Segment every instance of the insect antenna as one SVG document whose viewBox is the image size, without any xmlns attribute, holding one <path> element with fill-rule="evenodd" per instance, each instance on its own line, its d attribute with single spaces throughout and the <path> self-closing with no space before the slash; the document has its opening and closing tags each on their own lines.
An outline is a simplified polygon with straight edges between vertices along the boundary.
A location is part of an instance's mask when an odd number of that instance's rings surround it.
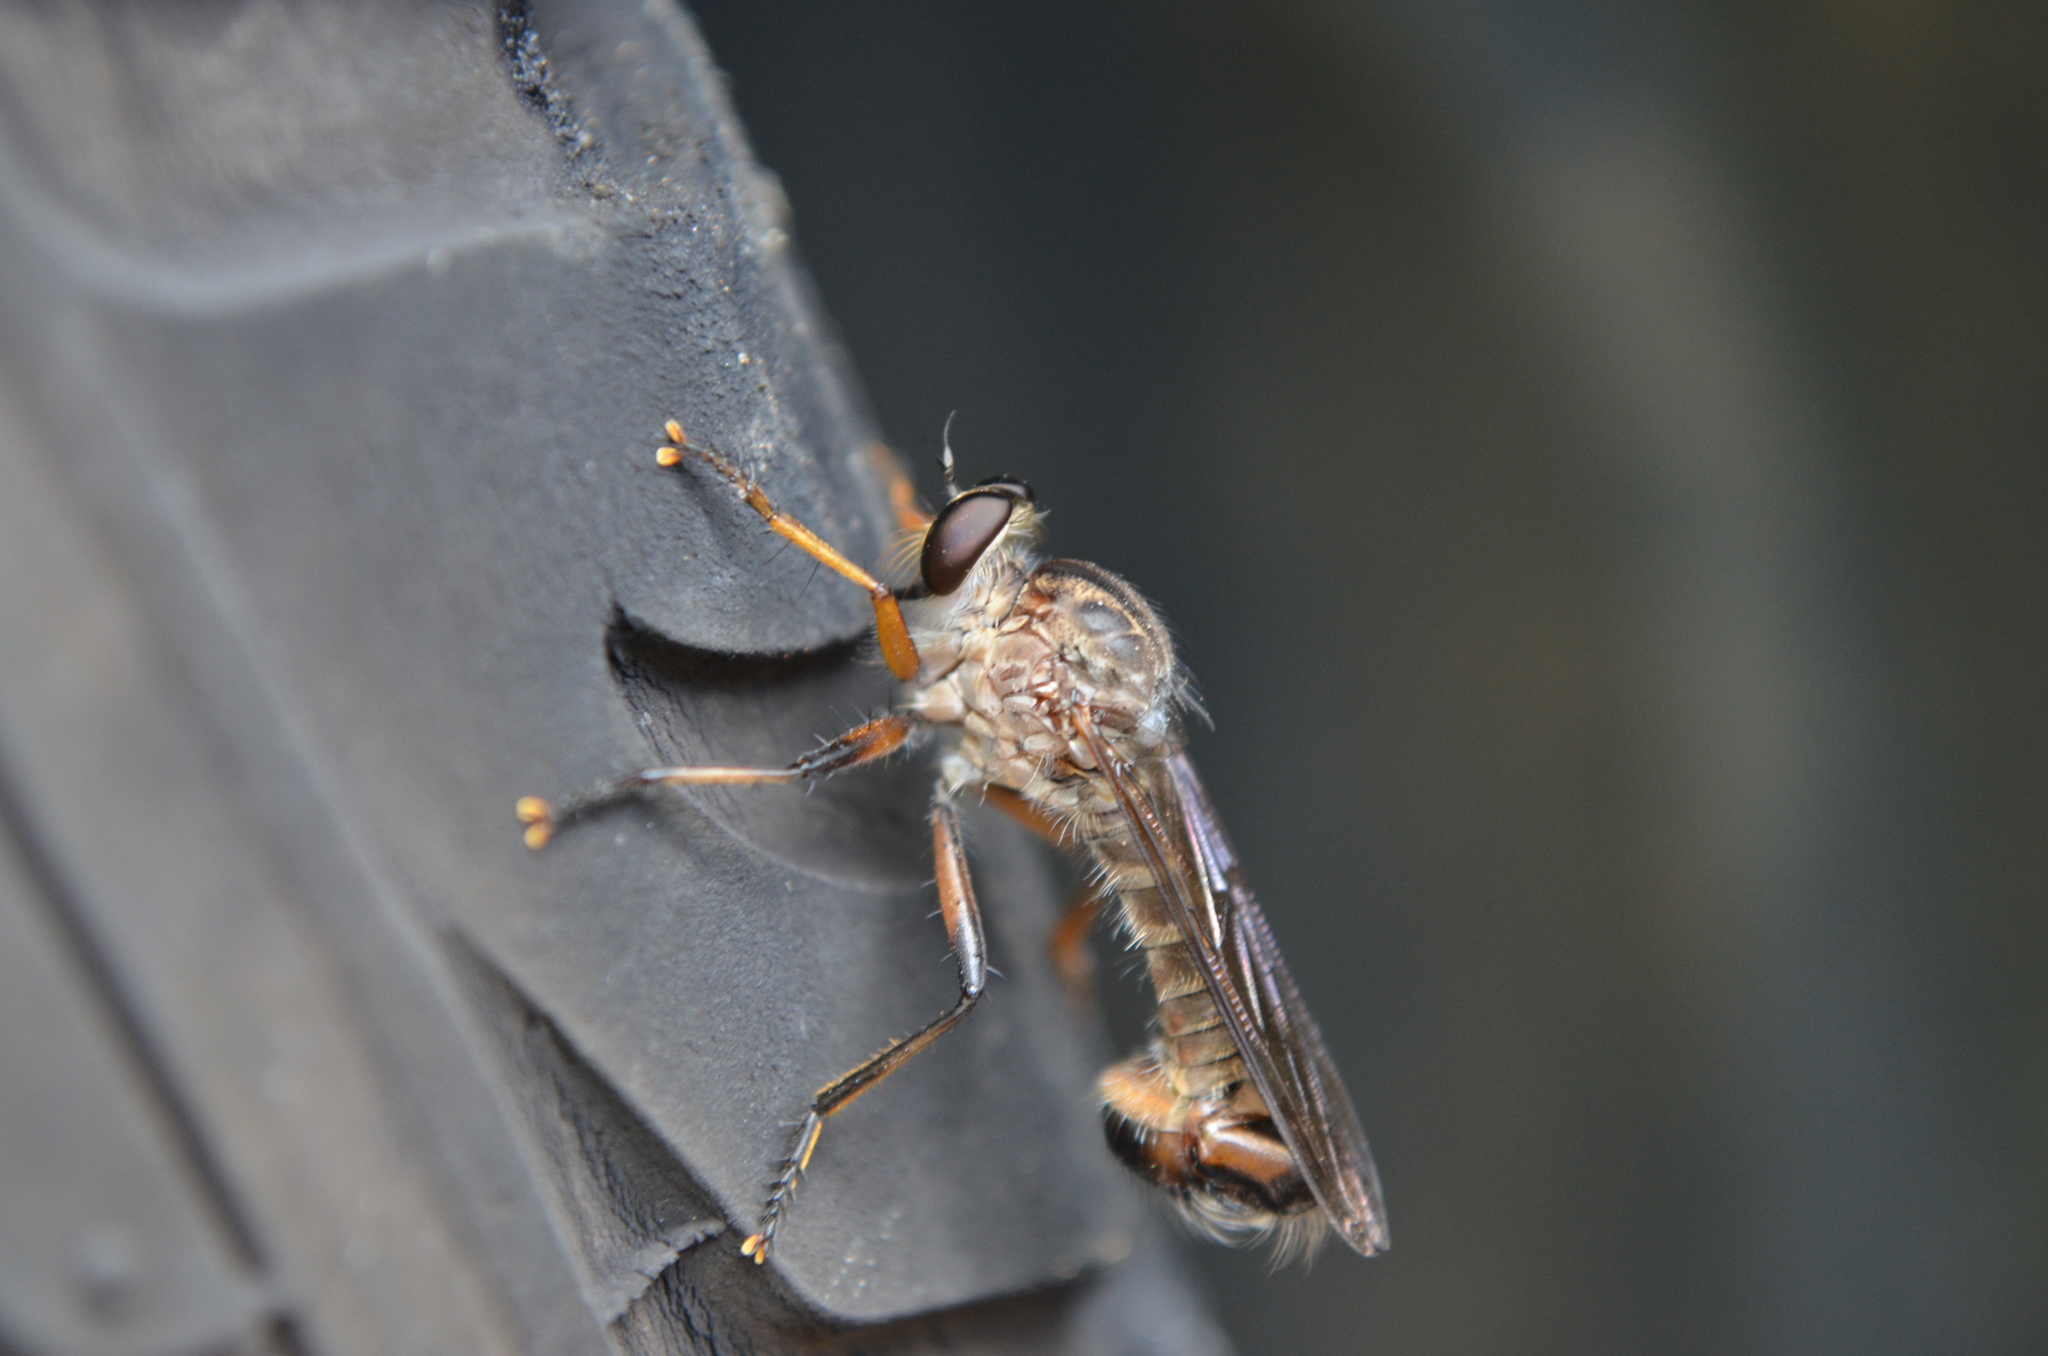
<svg viewBox="0 0 2048 1356">
<path fill-rule="evenodd" d="M 940 467 L 946 492 L 949 500 L 958 496 L 959 492 L 955 479 L 954 456 L 950 444 L 950 429 L 958 410 L 949 413 L 942 430 L 942 452 L 940 458 Z"/>
</svg>

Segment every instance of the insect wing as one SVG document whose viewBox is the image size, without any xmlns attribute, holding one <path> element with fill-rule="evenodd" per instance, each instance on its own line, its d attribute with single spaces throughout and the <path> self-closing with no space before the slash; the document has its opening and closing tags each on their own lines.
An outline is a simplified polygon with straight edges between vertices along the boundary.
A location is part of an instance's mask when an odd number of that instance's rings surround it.
<svg viewBox="0 0 2048 1356">
<path fill-rule="evenodd" d="M 1164 760 L 1180 826 L 1196 862 L 1201 898 L 1193 917 L 1210 935 L 1199 949 L 1206 969 L 1214 956 L 1221 988 L 1234 991 L 1239 1000 L 1220 1003 L 1241 1055 L 1320 1204 L 1345 1239 L 1365 1256 L 1387 1249 L 1390 1241 L 1376 1168 L 1349 1096 L 1318 1029 L 1292 979 L 1259 905 L 1250 891 L 1225 832 L 1187 755 L 1177 753 Z"/>
<path fill-rule="evenodd" d="M 1162 897 L 1199 965 L 1249 1072 L 1326 1216 L 1354 1249 L 1369 1257 L 1390 1245 L 1376 1169 L 1344 1085 L 1288 972 L 1191 763 L 1182 753 L 1165 759 L 1166 778 L 1156 798 L 1141 785 L 1134 769 L 1114 752 L 1085 707 L 1076 711 L 1076 725 L 1124 814 Z M 1161 817 L 1159 801 L 1168 805 L 1172 824 Z"/>
</svg>

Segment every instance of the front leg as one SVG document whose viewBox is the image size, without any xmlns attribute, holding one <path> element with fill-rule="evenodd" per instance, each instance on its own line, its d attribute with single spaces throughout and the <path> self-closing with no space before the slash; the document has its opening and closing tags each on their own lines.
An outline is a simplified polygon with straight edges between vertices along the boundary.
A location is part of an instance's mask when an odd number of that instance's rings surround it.
<svg viewBox="0 0 2048 1356">
<path fill-rule="evenodd" d="M 817 1091 L 780 1166 L 757 1231 L 743 1242 L 741 1252 L 764 1263 L 794 1187 L 810 1161 L 826 1118 L 844 1109 L 934 1042 L 968 1013 L 984 992 L 987 972 L 985 937 L 955 811 L 950 803 L 935 804 L 931 815 L 935 869 L 942 916 L 951 941 L 959 975 L 959 996 L 953 1007 L 910 1036 L 904 1037 Z"/>
<path fill-rule="evenodd" d="M 898 680 L 911 681 L 919 673 L 920 656 L 906 626 L 896 593 L 811 530 L 776 507 L 758 484 L 716 450 L 691 441 L 679 423 L 671 419 L 665 427 L 670 442 L 656 453 L 659 465 L 675 468 L 692 456 L 700 460 L 736 487 L 745 503 L 761 516 L 768 528 L 814 558 L 817 562 L 870 593 L 878 642 L 887 667 Z M 899 521 L 905 520 L 904 500 L 898 502 Z M 892 500 L 897 498 L 897 490 L 892 487 Z"/>
</svg>

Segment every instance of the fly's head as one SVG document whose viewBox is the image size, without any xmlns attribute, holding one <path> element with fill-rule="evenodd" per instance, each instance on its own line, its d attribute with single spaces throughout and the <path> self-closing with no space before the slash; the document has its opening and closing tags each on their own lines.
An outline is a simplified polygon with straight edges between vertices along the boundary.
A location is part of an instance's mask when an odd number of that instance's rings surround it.
<svg viewBox="0 0 2048 1356">
<path fill-rule="evenodd" d="M 924 530 L 919 549 L 919 585 L 924 596 L 945 599 L 974 596 L 990 577 L 1027 559 L 1038 534 L 1038 515 L 1033 492 L 1027 483 L 1010 476 L 994 476 L 952 496 Z"/>
</svg>

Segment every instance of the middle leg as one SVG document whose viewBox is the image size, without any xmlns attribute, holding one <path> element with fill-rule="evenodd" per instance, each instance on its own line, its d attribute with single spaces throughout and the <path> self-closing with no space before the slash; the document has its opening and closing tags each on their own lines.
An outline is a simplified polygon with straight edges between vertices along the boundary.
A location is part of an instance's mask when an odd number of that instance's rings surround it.
<svg viewBox="0 0 2048 1356">
<path fill-rule="evenodd" d="M 545 847 L 558 827 L 602 807 L 619 802 L 649 788 L 668 785 L 760 785 L 785 783 L 819 778 L 881 759 L 903 747 L 918 729 L 914 718 L 894 713 L 859 726 L 779 769 L 719 766 L 655 767 L 608 781 L 556 805 L 538 796 L 522 796 L 515 806 L 518 819 L 527 825 L 523 838 L 530 849 Z"/>
<path fill-rule="evenodd" d="M 1102 884 L 1092 880 L 1082 886 L 1050 936 L 1048 946 L 1054 965 L 1065 983 L 1071 998 L 1083 1001 L 1089 993 L 1094 974 L 1094 962 L 1088 946 L 1088 937 L 1096 918 L 1109 899 Z M 1011 788 L 992 784 L 983 788 L 984 801 L 998 808 L 1054 847 L 1071 851 L 1078 843 L 1072 828 L 1059 823 Z"/>
</svg>

